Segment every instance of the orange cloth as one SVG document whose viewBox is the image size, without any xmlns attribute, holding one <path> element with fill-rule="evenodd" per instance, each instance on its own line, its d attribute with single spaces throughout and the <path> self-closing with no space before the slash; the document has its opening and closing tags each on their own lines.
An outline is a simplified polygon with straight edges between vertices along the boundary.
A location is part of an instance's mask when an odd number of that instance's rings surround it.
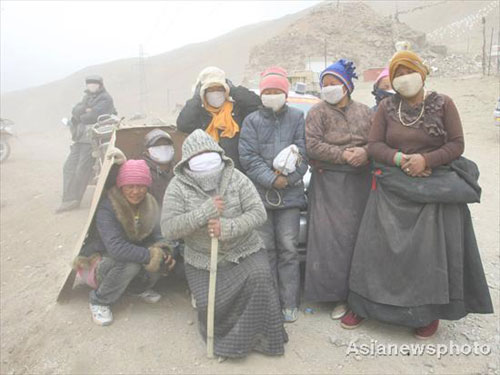
<svg viewBox="0 0 500 375">
<path fill-rule="evenodd" d="M 389 69 L 389 77 L 392 84 L 397 68 L 402 65 L 412 70 L 421 74 L 423 81 L 424 81 L 429 73 L 429 69 L 423 62 L 421 58 L 415 53 L 410 51 L 405 50 L 395 53 L 390 62 Z"/>
<path fill-rule="evenodd" d="M 222 131 L 220 135 L 225 138 L 232 138 L 239 132 L 240 128 L 232 116 L 233 104 L 232 102 L 226 100 L 223 105 L 219 108 L 215 108 L 210 106 L 205 102 L 205 107 L 208 112 L 213 116 L 212 120 L 206 130 L 207 133 L 217 142 L 219 142 L 219 131 Z"/>
</svg>

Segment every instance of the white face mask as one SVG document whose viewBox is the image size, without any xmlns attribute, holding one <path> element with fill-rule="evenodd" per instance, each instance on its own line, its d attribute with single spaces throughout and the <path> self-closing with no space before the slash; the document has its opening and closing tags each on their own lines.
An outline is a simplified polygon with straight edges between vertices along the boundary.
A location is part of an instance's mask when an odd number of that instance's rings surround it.
<svg viewBox="0 0 500 375">
<path fill-rule="evenodd" d="M 174 154 L 174 150 L 173 146 L 169 145 L 162 145 L 160 146 L 156 146 L 148 148 L 149 155 L 153 161 L 154 161 L 160 164 L 166 164 L 173 160 Z"/>
<path fill-rule="evenodd" d="M 344 97 L 346 95 L 344 92 L 344 86 L 342 85 L 335 85 L 331 86 L 322 87 L 321 92 L 322 99 L 331 104 L 336 104 L 340 102 Z"/>
<path fill-rule="evenodd" d="M 196 172 L 206 172 L 211 171 L 217 168 L 222 164 L 222 160 L 220 154 L 216 152 L 208 152 L 193 157 L 188 161 L 189 167 L 191 171 Z"/>
<path fill-rule="evenodd" d="M 286 101 L 286 95 L 283 93 L 279 94 L 264 94 L 261 96 L 262 104 L 266 107 L 272 109 L 275 113 L 279 110 L 285 105 Z"/>
<path fill-rule="evenodd" d="M 226 100 L 226 97 L 225 92 L 219 91 L 214 91 L 212 92 L 206 92 L 205 97 L 207 102 L 211 107 L 218 108 L 222 106 Z"/>
<path fill-rule="evenodd" d="M 404 75 L 393 79 L 392 85 L 395 90 L 402 96 L 406 98 L 411 98 L 415 96 L 421 90 L 423 86 L 423 82 L 422 77 L 419 73 L 415 72 L 410 74 Z"/>
<path fill-rule="evenodd" d="M 88 83 L 86 86 L 87 90 L 92 93 L 94 93 L 98 91 L 100 87 L 101 86 L 97 83 Z"/>
</svg>

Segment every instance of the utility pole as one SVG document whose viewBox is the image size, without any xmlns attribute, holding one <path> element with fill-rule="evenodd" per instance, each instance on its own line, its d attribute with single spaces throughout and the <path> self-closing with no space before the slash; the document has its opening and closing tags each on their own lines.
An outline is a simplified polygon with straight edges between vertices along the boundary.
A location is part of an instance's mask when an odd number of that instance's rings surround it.
<svg viewBox="0 0 500 375">
<path fill-rule="evenodd" d="M 500 73 L 500 27 L 499 27 L 497 39 L 497 45 L 495 53 L 496 53 L 497 61 L 497 75 L 499 75 Z"/>
<path fill-rule="evenodd" d="M 325 36 L 324 41 L 324 66 L 325 64 L 324 68 L 326 69 L 327 65 L 327 39 Z"/>
<path fill-rule="evenodd" d="M 493 39 L 494 27 L 492 27 L 491 31 L 490 44 L 489 51 L 488 68 L 488 76 L 490 75 L 491 61 L 492 53 Z"/>
<path fill-rule="evenodd" d="M 141 114 L 146 114 L 148 107 L 148 100 L 147 96 L 148 94 L 146 78 L 145 59 L 144 52 L 142 43 L 139 47 L 139 102 L 140 110 Z"/>
<path fill-rule="evenodd" d="M 486 73 L 486 34 L 485 27 L 486 21 L 485 17 L 482 17 L 483 33 L 483 38 L 482 57 L 482 67 L 483 77 Z"/>
</svg>

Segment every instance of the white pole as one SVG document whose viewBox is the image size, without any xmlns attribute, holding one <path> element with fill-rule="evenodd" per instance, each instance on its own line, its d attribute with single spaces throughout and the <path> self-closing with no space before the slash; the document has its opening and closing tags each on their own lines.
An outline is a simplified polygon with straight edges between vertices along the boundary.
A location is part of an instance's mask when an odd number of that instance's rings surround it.
<svg viewBox="0 0 500 375">
<path fill-rule="evenodd" d="M 207 354 L 208 358 L 214 358 L 214 332 L 215 310 L 215 298 L 216 284 L 217 268 L 218 246 L 218 239 L 212 236 L 211 245 L 210 270 L 209 289 L 208 300 L 207 323 Z"/>
</svg>

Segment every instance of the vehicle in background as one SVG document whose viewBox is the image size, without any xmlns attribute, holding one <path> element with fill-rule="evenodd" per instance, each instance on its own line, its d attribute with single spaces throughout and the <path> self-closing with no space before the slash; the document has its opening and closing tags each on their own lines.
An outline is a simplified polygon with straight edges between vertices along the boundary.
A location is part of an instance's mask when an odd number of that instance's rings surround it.
<svg viewBox="0 0 500 375">
<path fill-rule="evenodd" d="M 494 111 L 494 121 L 495 125 L 500 126 L 500 99 L 499 97 L 496 108 Z"/>
<path fill-rule="evenodd" d="M 6 161 L 10 155 L 11 149 L 9 142 L 9 139 L 14 136 L 13 127 L 14 123 L 10 120 L 0 118 L 0 163 Z"/>
<path fill-rule="evenodd" d="M 308 169 L 303 179 L 306 198 L 306 206 L 301 209 L 299 233 L 299 249 L 301 260 L 305 260 L 305 254 L 307 242 L 307 213 L 308 191 L 310 183 L 311 175 L 310 169 Z M 303 94 L 297 93 L 297 89 L 300 89 L 300 84 L 297 83 L 294 91 L 289 92 L 288 98 L 287 102 L 289 106 L 300 109 L 304 112 L 304 117 L 306 117 L 309 110 L 321 100 L 317 97 L 309 94 Z"/>
</svg>

